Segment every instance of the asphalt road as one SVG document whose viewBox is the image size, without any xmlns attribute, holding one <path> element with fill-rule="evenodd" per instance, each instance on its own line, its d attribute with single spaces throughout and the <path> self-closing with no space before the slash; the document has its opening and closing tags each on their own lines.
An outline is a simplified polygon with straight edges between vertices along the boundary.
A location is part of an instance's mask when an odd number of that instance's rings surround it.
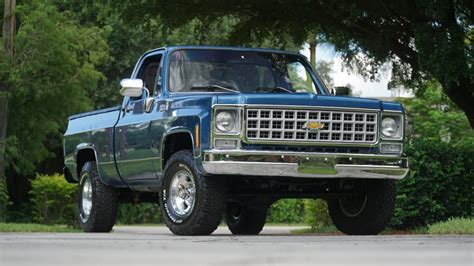
<svg viewBox="0 0 474 266">
<path fill-rule="evenodd" d="M 219 228 L 212 236 L 188 237 L 174 236 L 164 227 L 117 227 L 110 234 L 60 233 L 0 233 L 0 266 L 19 265 L 170 265 L 176 264 L 197 265 L 470 265 L 474 265 L 474 237 L 442 236 L 371 236 L 367 237 L 353 236 L 300 236 L 290 235 L 288 227 L 266 227 L 260 236 L 232 236 L 225 227 Z"/>
</svg>

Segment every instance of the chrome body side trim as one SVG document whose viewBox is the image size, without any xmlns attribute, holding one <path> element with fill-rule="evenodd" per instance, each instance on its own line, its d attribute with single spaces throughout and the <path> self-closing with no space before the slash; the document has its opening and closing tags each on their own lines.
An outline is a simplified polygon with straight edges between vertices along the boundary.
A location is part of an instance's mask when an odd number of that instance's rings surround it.
<svg viewBox="0 0 474 266">
<path fill-rule="evenodd" d="M 390 155 L 326 153 L 313 153 L 278 151 L 242 150 L 209 150 L 203 152 L 202 158 L 202 164 L 203 168 L 207 174 L 226 175 L 259 176 L 301 177 L 312 178 L 364 178 L 387 179 L 403 179 L 409 171 L 407 158 Z"/>
</svg>

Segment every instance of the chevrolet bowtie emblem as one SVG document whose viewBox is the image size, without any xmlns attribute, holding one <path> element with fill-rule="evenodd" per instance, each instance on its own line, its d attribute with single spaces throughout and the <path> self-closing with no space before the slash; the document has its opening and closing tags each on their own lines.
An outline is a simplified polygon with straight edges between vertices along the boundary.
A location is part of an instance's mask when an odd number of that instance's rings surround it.
<svg viewBox="0 0 474 266">
<path fill-rule="evenodd" d="M 325 124 L 323 123 L 309 121 L 304 124 L 303 123 L 302 129 L 314 130 L 318 130 L 323 129 Z"/>
</svg>

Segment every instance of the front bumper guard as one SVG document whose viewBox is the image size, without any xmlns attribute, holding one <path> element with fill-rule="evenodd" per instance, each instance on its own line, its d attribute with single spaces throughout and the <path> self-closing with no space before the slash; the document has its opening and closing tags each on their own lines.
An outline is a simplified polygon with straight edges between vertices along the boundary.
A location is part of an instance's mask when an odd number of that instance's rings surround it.
<svg viewBox="0 0 474 266">
<path fill-rule="evenodd" d="M 222 175 L 267 176 L 297 177 L 318 178 L 363 178 L 386 179 L 403 179 L 409 171 L 407 158 L 393 155 L 363 154 L 331 153 L 316 153 L 273 151 L 241 150 L 209 150 L 202 153 L 202 165 L 205 172 L 209 174 Z"/>
</svg>

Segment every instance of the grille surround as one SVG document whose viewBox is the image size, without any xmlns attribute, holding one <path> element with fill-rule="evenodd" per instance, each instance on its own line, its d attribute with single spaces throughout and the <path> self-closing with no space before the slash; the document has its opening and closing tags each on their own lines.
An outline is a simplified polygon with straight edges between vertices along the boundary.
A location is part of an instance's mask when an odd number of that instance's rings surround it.
<svg viewBox="0 0 474 266">
<path fill-rule="evenodd" d="M 341 109 L 333 110 L 302 108 L 291 109 L 287 108 L 269 108 L 247 107 L 245 110 L 245 126 L 244 133 L 246 142 L 257 143 L 279 143 L 283 144 L 292 143 L 327 144 L 342 144 L 373 145 L 377 144 L 379 139 L 378 128 L 378 123 L 379 115 L 377 111 L 373 111 L 345 110 Z M 324 123 L 323 128 L 318 130 L 310 130 L 301 128 L 305 123 L 310 121 L 315 122 Z"/>
</svg>

